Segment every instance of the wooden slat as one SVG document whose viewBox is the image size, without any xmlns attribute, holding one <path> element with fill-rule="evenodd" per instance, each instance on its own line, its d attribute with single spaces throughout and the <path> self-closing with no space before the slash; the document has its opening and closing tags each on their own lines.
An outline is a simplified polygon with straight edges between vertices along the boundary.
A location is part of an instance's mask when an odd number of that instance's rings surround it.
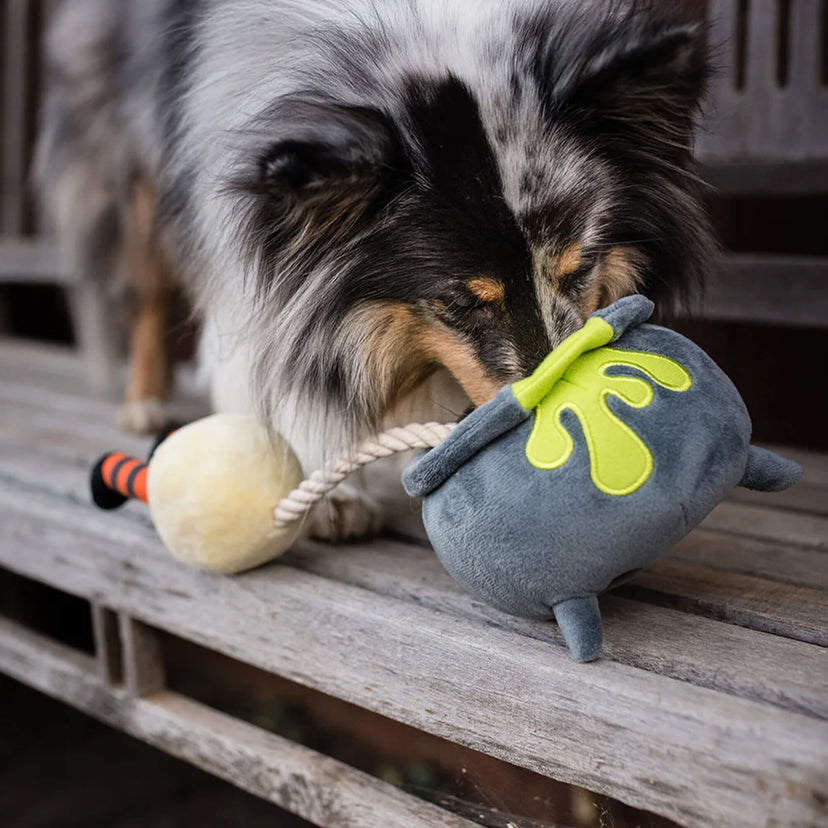
<svg viewBox="0 0 828 828">
<path fill-rule="evenodd" d="M 51 388 L 51 383 L 63 376 L 83 378 L 83 367 L 75 350 L 62 346 L 5 337 L 0 339 L 0 375 L 3 379 L 19 377 L 24 370 L 36 383 Z"/>
<path fill-rule="evenodd" d="M 29 110 L 31 78 L 28 71 L 30 49 L 32 45 L 29 35 L 31 18 L 34 12 L 33 3 L 28 0 L 6 0 L 1 9 L 4 13 L 0 34 L 4 39 L 4 65 L 0 82 L 3 86 L 3 153 L 0 159 L 0 232 L 10 235 L 23 233 L 25 226 L 25 207 L 28 148 L 30 140 L 29 131 Z"/>
<path fill-rule="evenodd" d="M 702 156 L 701 176 L 721 196 L 797 196 L 820 195 L 828 192 L 828 160 L 817 158 L 811 161 L 782 161 L 774 162 L 770 160 L 749 162 L 745 161 L 728 163 L 708 159 Z"/>
<path fill-rule="evenodd" d="M 118 615 L 120 637 L 122 645 L 124 679 L 127 692 L 132 697 L 139 698 L 159 692 L 166 687 L 166 678 L 160 641 L 157 632 L 152 628 L 130 617 L 124 613 Z"/>
<path fill-rule="evenodd" d="M 0 239 L 0 282 L 37 283 L 62 283 L 68 280 L 69 276 L 61 266 L 56 246 L 53 242 L 43 239 Z"/>
<path fill-rule="evenodd" d="M 647 593 L 687 612 L 692 612 L 793 639 L 828 647 L 828 597 L 824 591 L 775 582 L 760 578 L 717 570 L 668 558 L 659 561 L 636 577 L 632 586 L 626 588 L 632 595 L 648 600 Z"/>
<path fill-rule="evenodd" d="M 718 570 L 748 575 L 770 580 L 828 591 L 828 560 L 824 553 L 805 548 L 798 548 L 775 541 L 722 533 L 697 528 L 670 551 L 670 557 Z"/>
<path fill-rule="evenodd" d="M 828 593 L 801 584 L 808 571 L 822 572 L 826 559 L 825 552 L 815 546 L 797 556 L 795 546 L 788 553 L 794 564 L 789 577 L 776 580 L 780 574 L 780 561 L 755 561 L 755 572 L 762 572 L 762 577 L 750 577 L 739 574 L 743 570 L 745 546 L 737 535 L 719 533 L 724 538 L 734 537 L 732 553 L 728 551 L 726 542 L 709 551 L 711 558 L 717 553 L 727 556 L 720 560 L 705 561 L 704 565 L 685 564 L 680 560 L 663 559 L 637 576 L 630 587 L 622 591 L 644 601 L 651 601 L 754 629 L 824 646 L 828 645 Z M 405 521 L 398 521 L 401 537 L 423 544 L 427 542 L 421 522 L 415 513 Z M 762 551 L 778 558 L 775 545 L 767 544 Z"/>
<path fill-rule="evenodd" d="M 622 613 L 617 612 L 617 599 L 602 599 L 607 630 L 606 657 L 646 669 L 661 664 L 666 675 L 728 692 L 737 687 L 742 696 L 779 703 L 781 699 L 790 710 L 815 712 L 828 718 L 828 671 L 824 682 L 813 676 L 803 675 L 799 665 L 814 660 L 797 642 L 788 642 L 777 636 L 751 636 L 751 632 L 702 618 L 634 603 Z M 556 625 L 523 622 L 486 607 L 460 590 L 445 572 L 430 549 L 386 541 L 381 544 L 350 545 L 346 553 L 324 544 L 303 544 L 300 554 L 286 557 L 288 564 L 386 595 L 405 599 L 453 614 L 458 614 L 560 644 Z M 672 553 L 682 560 L 705 564 L 713 574 L 717 568 L 815 587 L 824 579 L 823 554 L 701 531 L 691 535 Z M 0 471 L 25 485 L 46 487 L 54 494 L 82 502 L 87 501 L 86 483 L 89 461 L 73 453 L 64 459 L 51 451 L 42 455 L 34 448 L 0 437 Z M 145 527 L 149 525 L 146 509 L 140 504 L 133 504 L 129 517 Z M 732 658 L 732 652 L 748 649 L 753 653 L 752 667 Z M 642 635 L 642 622 L 658 631 L 658 635 Z M 686 648 L 687 639 L 699 642 L 697 647 Z M 96 450 L 90 446 L 87 457 L 93 457 Z"/>
<path fill-rule="evenodd" d="M 605 632 L 605 658 L 736 695 L 777 704 L 788 709 L 828 718 L 828 653 L 807 645 L 713 621 L 608 595 L 601 598 Z M 558 645 L 562 642 L 556 625 L 516 619 L 485 605 L 460 589 L 449 577 L 430 550 L 391 542 L 354 547 L 345 555 L 325 544 L 306 541 L 284 558 L 285 564 L 370 590 L 513 631 Z M 733 657 L 734 652 L 751 651 L 751 663 Z M 803 665 L 815 666 L 824 663 L 826 669 L 803 669 Z"/>
<path fill-rule="evenodd" d="M 107 405 L 92 403 L 79 396 L 76 404 L 85 403 L 89 408 L 72 409 L 75 399 L 54 398 L 39 389 L 30 402 L 41 405 L 47 410 L 38 414 L 36 409 L 21 411 L 19 425 L 31 429 L 30 446 L 18 444 L 20 437 L 7 441 L 5 449 L 6 465 L 17 478 L 35 484 L 46 478 L 55 491 L 68 496 L 85 497 L 85 477 L 89 459 L 95 456 L 102 446 L 119 447 L 141 454 L 146 449 L 147 441 L 129 439 L 118 434 L 112 424 Z M 705 532 L 698 537 L 694 534 L 678 548 L 677 555 L 690 562 L 702 563 L 710 570 L 720 569 L 808 586 L 817 586 L 824 571 L 821 556 L 777 544 Z M 820 481 L 824 457 L 814 464 L 809 453 L 788 451 L 805 465 L 806 478 Z M 641 664 L 652 658 L 645 645 L 641 654 Z M 764 603 L 757 606 L 760 623 L 764 623 Z M 377 561 L 372 565 L 381 570 L 389 569 L 386 562 Z M 57 411 L 69 411 L 72 416 L 60 415 Z M 719 671 L 719 665 L 713 664 L 710 671 Z M 0 401 L 6 386 L 0 385 Z M 777 589 L 773 584 L 767 584 L 768 589 Z M 14 389 L 18 394 L 26 386 Z M 8 422 L 10 408 L 5 409 Z"/>
<path fill-rule="evenodd" d="M 92 603 L 92 617 L 98 678 L 105 684 L 115 684 L 120 682 L 123 678 L 121 642 L 118 627 L 118 618 L 116 614 L 96 603 Z"/>
<path fill-rule="evenodd" d="M 778 510 L 784 509 L 816 515 L 828 516 L 828 490 L 822 486 L 814 485 L 807 479 L 802 481 L 793 488 L 780 492 L 770 493 L 762 492 L 741 488 L 737 488 L 728 494 L 728 499 L 744 503 L 749 503 L 763 507 L 771 505 Z"/>
<path fill-rule="evenodd" d="M 674 556 L 693 565 L 678 572 L 659 564 L 636 580 L 639 585 L 686 611 L 723 619 L 752 628 L 823 645 L 828 637 L 828 602 L 825 592 L 813 589 L 825 584 L 825 552 L 786 546 L 779 543 L 700 530 L 678 545 Z M 53 453 L 39 454 L 36 448 L 16 445 L 14 440 L 0 440 L 4 457 L 2 467 L 17 480 L 34 485 L 45 484 L 62 496 L 86 501 L 89 460 L 96 454 L 94 434 L 98 427 L 91 426 L 88 455 L 73 453 L 63 462 Z M 142 506 L 136 505 L 133 511 L 144 524 L 148 520 Z M 139 455 L 145 450 L 144 441 L 136 440 L 134 448 Z M 116 445 L 128 450 L 132 441 L 122 440 Z M 745 581 L 722 573 L 752 576 Z M 642 647 L 642 661 L 648 660 L 646 642 Z M 788 590 L 780 588 L 784 584 L 799 585 Z M 53 442 L 47 433 L 43 438 L 48 445 Z M 713 663 L 710 669 L 714 672 L 720 668 Z M 77 452 L 70 443 L 66 450 Z M 418 522 L 412 514 L 412 523 Z"/>
<path fill-rule="evenodd" d="M 665 608 L 609 596 L 602 602 L 607 628 L 607 651 L 601 669 L 633 669 L 634 676 L 648 670 L 714 690 L 714 699 L 724 693 L 824 718 L 828 671 L 820 666 L 826 652 L 810 645 Z M 0 383 L 1 418 L 7 434 L 0 434 L 0 468 L 12 480 L 25 482 L 60 494 L 59 502 L 71 511 L 84 509 L 86 461 L 108 438 L 123 440 L 111 423 L 112 406 L 104 401 L 87 400 L 71 380 L 61 385 L 60 380 L 72 374 L 72 362 L 62 363 L 46 350 L 41 361 L 23 349 L 17 349 L 14 375 L 31 381 L 41 373 L 64 389 L 55 396 L 46 388 L 23 394 L 26 384 Z M 350 583 L 366 597 L 374 590 L 380 603 L 393 599 L 423 610 L 436 609 L 444 624 L 455 618 L 486 630 L 515 634 L 517 643 L 527 640 L 564 654 L 555 626 L 512 619 L 484 606 L 463 593 L 446 577 L 430 551 L 420 548 L 409 561 L 412 547 L 352 547 L 345 552 L 320 545 L 307 545 L 289 566 L 325 575 L 324 584 L 332 579 Z M 136 533 L 157 551 L 157 541 L 140 508 L 128 514 L 96 516 L 102 536 L 79 540 L 71 530 L 70 535 L 86 555 L 97 556 L 97 544 L 118 546 L 112 539 L 126 523 L 129 536 Z M 31 513 L 30 546 L 43 547 L 44 528 L 35 515 L 55 510 L 34 507 Z M 66 522 L 58 510 L 45 535 L 66 548 Z M 234 625 L 238 630 L 265 627 L 268 623 L 254 620 L 261 606 L 255 601 L 250 619 L 242 611 Z M 780 573 L 768 565 L 768 549 L 759 556 L 764 562 L 760 580 L 767 586 Z M 219 636 L 219 648 L 244 659 L 244 645 L 234 651 L 233 636 Z M 157 624 L 165 618 L 152 610 L 161 599 L 142 603 L 140 594 L 132 598 L 149 608 L 144 620 Z M 127 581 L 134 590 L 134 575 L 124 561 L 124 572 L 109 571 L 101 577 Z M 825 555 L 817 550 L 783 546 L 783 555 Z M 212 593 L 212 586 L 191 586 L 190 599 Z M 823 465 L 821 460 L 805 471 L 818 483 Z M 8 351 L 0 348 L 0 377 L 10 363 Z M 796 563 L 802 576 L 813 559 L 801 556 Z M 275 593 L 262 601 L 275 608 L 283 605 Z M 701 568 L 715 578 L 716 560 Z M 25 405 L 17 408 L 10 402 L 19 395 L 26 398 Z M 73 581 L 56 574 L 59 589 Z M 478 745 L 488 742 L 488 733 L 477 733 Z M 735 537 L 719 532 L 706 532 L 717 539 Z M 727 567 L 739 566 L 738 557 L 731 554 Z M 339 627 L 346 637 L 354 634 L 345 623 Z M 573 761 L 561 763 L 560 779 Z M 468 630 L 469 640 L 478 640 L 478 633 Z M 605 784 L 618 786 L 618 780 L 613 777 Z M 811 464 L 812 455 L 797 457 Z M 734 657 L 735 653 L 746 653 L 744 661 Z M 316 588 L 310 584 L 303 588 L 310 594 Z M 654 675 L 656 683 L 670 679 Z M 364 597 L 360 600 L 370 604 L 375 598 Z M 398 639 L 397 648 L 410 646 Z M 399 569 L 398 562 L 405 562 L 408 569 Z M 742 549 L 742 564 L 749 552 Z M 247 604 L 247 594 L 238 603 Z M 139 583 L 147 576 L 138 573 Z M 447 727 L 457 728 L 456 720 Z"/>
<path fill-rule="evenodd" d="M 0 670 L 37 689 L 62 700 L 107 723 L 117 727 L 320 826 L 380 828 L 397 825 L 415 828 L 470 828 L 470 822 L 397 790 L 392 786 L 333 759 L 232 718 L 172 692 L 158 693 L 147 699 L 137 699 L 101 683 L 95 676 L 93 663 L 88 658 L 0 618 Z"/>
<path fill-rule="evenodd" d="M 799 514 L 784 510 L 775 509 L 770 503 L 766 506 L 760 506 L 753 503 L 723 502 L 717 506 L 701 525 L 706 528 L 743 536 L 777 541 L 794 545 L 828 551 L 828 519 L 820 515 Z"/>
<path fill-rule="evenodd" d="M 828 723 L 637 670 L 606 660 L 587 666 L 574 664 L 563 647 L 288 568 L 265 568 L 230 580 L 186 570 L 162 552 L 151 530 L 38 491 L 25 491 L 4 482 L 0 487 L 4 535 L 0 537 L 0 561 L 10 569 L 81 595 L 94 595 L 119 610 L 204 645 L 419 728 L 545 774 L 601 792 L 693 825 L 742 825 L 764 820 L 817 822 L 824 817 L 824 779 L 828 764 Z"/>
<path fill-rule="evenodd" d="M 745 254 L 730 254 L 725 257 L 720 273 L 707 284 L 704 300 L 698 315 L 705 318 L 738 321 L 759 321 L 776 324 L 815 327 L 825 327 L 828 319 L 828 258 Z"/>
</svg>

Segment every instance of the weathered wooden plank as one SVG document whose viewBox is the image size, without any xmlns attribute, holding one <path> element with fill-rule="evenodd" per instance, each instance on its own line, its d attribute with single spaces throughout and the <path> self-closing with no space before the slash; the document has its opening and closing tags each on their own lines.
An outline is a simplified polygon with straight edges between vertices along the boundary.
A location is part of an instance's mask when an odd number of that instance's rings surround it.
<svg viewBox="0 0 828 828">
<path fill-rule="evenodd" d="M 816 515 L 828 516 L 828 453 L 808 450 L 788 446 L 768 445 L 767 447 L 799 463 L 803 470 L 802 480 L 793 488 L 780 492 L 769 493 L 737 488 L 730 493 L 729 498 L 746 503 L 753 503 L 762 507 L 768 506 L 775 509 L 787 509 L 809 513 Z"/>
<path fill-rule="evenodd" d="M 664 674 L 712 688 L 782 704 L 792 710 L 809 711 L 828 717 L 828 670 L 824 682 L 800 668 L 813 657 L 796 642 L 787 642 L 778 636 L 751 637 L 750 630 L 726 627 L 718 622 L 637 603 L 622 613 L 605 610 L 607 630 L 606 657 L 620 660 L 647 670 L 662 664 Z M 431 550 L 386 540 L 381 543 L 350 545 L 344 550 L 323 544 L 304 543 L 297 554 L 286 557 L 287 563 L 349 583 L 455 614 L 461 614 L 545 640 L 560 642 L 556 626 L 521 622 L 495 610 L 491 610 L 461 591 L 444 571 Z M 673 554 L 680 559 L 716 568 L 813 587 L 825 582 L 823 553 L 796 549 L 699 530 L 682 543 Z M 83 457 L 64 460 L 51 453 L 39 457 L 35 448 L 15 446 L 0 437 L 0 471 L 23 485 L 47 487 L 51 493 L 80 502 L 88 502 L 86 479 L 89 464 Z M 150 525 L 146 509 L 137 503 L 129 514 L 144 527 Z M 731 656 L 733 651 L 752 651 L 752 661 L 747 665 Z M 638 614 L 659 634 L 643 636 Z M 686 640 L 698 641 L 698 646 L 686 648 Z M 612 608 L 616 599 L 607 599 L 603 603 Z"/>
<path fill-rule="evenodd" d="M 0 377 L 21 378 L 21 372 L 25 371 L 31 382 L 42 385 L 50 385 L 52 380 L 58 380 L 62 377 L 67 376 L 79 379 L 83 377 L 83 367 L 76 351 L 68 347 L 5 337 L 0 339 Z"/>
<path fill-rule="evenodd" d="M 166 685 L 166 678 L 162 652 L 158 633 L 152 628 L 123 613 L 119 613 L 118 619 L 123 658 L 123 672 L 126 690 L 129 695 L 136 698 L 147 696 L 162 691 Z"/>
<path fill-rule="evenodd" d="M 718 570 L 722 570 L 780 582 L 824 590 L 828 590 L 828 561 L 823 551 L 786 545 L 776 541 L 753 538 L 698 529 L 689 535 L 672 549 L 669 557 Z"/>
<path fill-rule="evenodd" d="M 654 600 L 683 610 L 824 647 L 828 646 L 828 596 L 824 591 L 771 581 L 761 578 L 727 572 L 668 558 L 657 562 L 649 569 L 643 571 L 621 592 L 642 600 Z"/>
<path fill-rule="evenodd" d="M 132 698 L 128 693 L 106 686 L 97 679 L 90 659 L 0 618 L 0 670 L 37 689 L 62 700 L 107 723 L 121 729 L 316 824 L 330 828 L 384 828 L 395 825 L 417 828 L 470 828 L 470 822 L 413 797 L 343 763 L 242 722 L 171 692 L 158 693 L 149 698 Z"/>
<path fill-rule="evenodd" d="M 770 493 L 751 490 L 743 488 L 735 488 L 728 495 L 728 499 L 743 503 L 751 503 L 761 507 L 770 506 L 776 509 L 786 509 L 819 515 L 828 517 L 828 489 L 818 485 L 814 485 L 808 480 L 803 480 L 793 488 L 780 492 Z"/>
<path fill-rule="evenodd" d="M 828 653 L 810 645 L 726 624 L 705 618 L 608 595 L 601 598 L 605 632 L 605 658 L 742 697 L 768 702 L 788 709 L 828 718 Z M 516 619 L 490 607 L 468 595 L 456 585 L 428 549 L 388 541 L 350 547 L 347 554 L 325 544 L 305 541 L 283 559 L 285 564 L 454 615 L 459 615 L 551 643 L 561 643 L 557 625 Z M 750 659 L 734 658 L 734 653 L 750 652 Z"/>
<path fill-rule="evenodd" d="M 43 239 L 9 239 L 0 239 L 0 282 L 6 281 L 20 283 L 62 283 L 68 280 L 69 276 L 61 266 L 54 241 Z"/>
<path fill-rule="evenodd" d="M 753 543 L 734 537 L 707 533 L 708 545 L 692 536 L 680 549 L 678 556 L 693 563 L 702 563 L 709 567 L 796 583 L 805 586 L 817 586 L 821 582 L 819 573 L 824 573 L 821 562 L 814 554 L 788 547 L 780 548 L 772 544 Z M 86 500 L 86 475 L 89 459 L 97 454 L 102 433 L 94 422 L 87 428 L 69 427 L 69 433 L 87 434 L 82 442 L 88 445 L 87 454 L 76 452 L 75 443 L 80 437 L 67 438 L 66 449 L 71 452 L 71 468 L 67 469 L 52 453 L 51 436 L 39 432 L 30 447 L 7 445 L 4 455 L 4 465 L 16 478 L 34 484 L 45 481 L 55 490 L 66 496 Z M 703 593 L 697 596 L 691 591 L 699 585 L 697 581 L 684 585 L 683 600 L 700 599 L 695 611 L 709 611 L 715 616 L 729 617 L 730 608 L 716 605 L 710 608 L 710 597 L 707 591 L 707 580 L 716 574 L 708 568 Z M 742 597 L 742 613 L 756 612 L 756 627 L 766 630 L 766 603 L 752 594 Z M 142 453 L 146 448 L 146 441 L 129 441 L 124 438 L 121 447 Z M 676 587 L 671 581 L 661 590 L 667 594 Z M 38 453 L 45 445 L 50 451 L 38 459 Z M 777 589 L 772 583 L 764 587 L 771 592 Z M 30 424 L 31 416 L 26 412 L 26 423 Z M 644 651 L 642 661 L 651 657 Z"/>
<path fill-rule="evenodd" d="M 121 376 L 116 384 L 118 389 L 104 391 L 89 384 L 84 373 L 77 370 L 80 360 L 56 360 L 50 371 L 45 371 L 40 359 L 27 360 L 24 353 L 13 349 L 6 360 L 0 359 L 0 402 L 15 406 L 25 405 L 40 409 L 45 413 L 65 410 L 74 414 L 93 417 L 102 422 L 114 423 L 116 418 L 114 404 L 120 401 Z M 205 390 L 200 387 L 190 366 L 180 366 L 176 372 L 176 397 L 167 404 L 172 416 L 195 419 L 208 413 Z M 0 355 L 6 350 L 0 346 Z"/>
<path fill-rule="evenodd" d="M 266 568 L 231 579 L 191 572 L 168 558 L 149 529 L 34 491 L 25 492 L 4 483 L 0 486 L 4 535 L 0 537 L 0 561 L 9 568 L 78 594 L 95 596 L 114 608 L 232 656 L 470 747 L 694 825 L 740 825 L 772 820 L 807 824 L 824 820 L 828 771 L 828 723 L 662 677 L 605 660 L 589 666 L 573 664 L 563 647 L 284 567 Z"/>
<path fill-rule="evenodd" d="M 646 669 L 654 669 L 672 677 L 756 699 L 779 703 L 791 710 L 815 712 L 828 718 L 828 670 L 824 682 L 800 668 L 812 659 L 798 642 L 788 642 L 777 636 L 751 636 L 750 630 L 731 628 L 714 621 L 636 603 L 621 613 L 615 610 L 618 599 L 606 599 L 607 657 Z M 455 614 L 460 614 L 546 640 L 559 642 L 556 626 L 521 622 L 495 610 L 490 610 L 461 591 L 447 575 L 430 549 L 387 541 L 381 543 L 353 545 L 344 550 L 322 544 L 303 544 L 297 554 L 286 557 L 289 564 L 375 591 Z M 680 559 L 711 567 L 809 586 L 825 584 L 824 554 L 699 530 L 682 543 L 673 554 Z M 0 469 L 18 482 L 32 486 L 47 486 L 51 493 L 85 503 L 88 463 L 82 456 L 65 461 L 52 452 L 39 456 L 36 447 L 21 447 L 5 442 L 0 434 Z M 749 665 L 733 659 L 732 652 L 748 649 L 754 654 Z M 131 512 L 143 527 L 149 524 L 145 508 L 138 505 Z M 659 635 L 642 635 L 647 625 Z M 698 646 L 687 648 L 687 640 L 698 641 Z M 639 622 L 639 617 L 646 620 L 645 628 Z"/>
<path fill-rule="evenodd" d="M 4 39 L 3 59 L 4 65 L 0 80 L 2 85 L 3 123 L 4 134 L 0 162 L 0 232 L 10 235 L 23 233 L 26 221 L 26 178 L 28 149 L 30 144 L 29 125 L 29 109 L 32 79 L 28 70 L 31 41 L 29 35 L 31 18 L 34 12 L 33 5 L 29 0 L 7 0 L 0 9 L 3 14 L 1 35 Z"/>
<path fill-rule="evenodd" d="M 121 643 L 118 627 L 118 617 L 114 612 L 96 603 L 92 603 L 92 619 L 97 671 L 98 678 L 105 684 L 116 684 L 122 681 L 123 675 L 123 664 Z"/>
<path fill-rule="evenodd" d="M 724 502 L 717 506 L 701 525 L 704 528 L 737 535 L 777 541 L 783 543 L 826 551 L 828 547 L 828 518 L 819 515 L 799 514 L 774 508 L 770 503 L 764 507 L 752 503 Z"/>
<path fill-rule="evenodd" d="M 727 557 L 706 561 L 703 566 L 665 558 L 637 576 L 625 594 L 638 600 L 659 602 L 672 607 L 751 628 L 824 646 L 828 643 L 828 595 L 824 590 L 807 588 L 800 584 L 808 570 L 820 573 L 825 552 L 816 547 L 807 548 L 808 555 L 796 555 L 796 549 L 786 550 L 785 555 L 790 555 L 793 567 L 789 577 L 779 578 L 781 567 L 779 560 L 757 561 L 755 569 L 762 577 L 751 577 L 739 574 L 744 566 L 744 549 L 738 536 L 720 533 L 722 537 L 735 539 L 732 551 L 723 543 L 718 545 L 718 553 Z M 419 516 L 413 514 L 402 516 L 395 522 L 395 534 L 416 543 L 428 544 Z M 774 546 L 769 544 L 764 551 L 779 557 Z"/>
<path fill-rule="evenodd" d="M 724 258 L 721 270 L 706 286 L 704 300 L 698 315 L 705 318 L 740 321 L 760 321 L 784 325 L 824 327 L 828 316 L 828 258 L 816 257 L 743 254 L 729 254 Z"/>
</svg>

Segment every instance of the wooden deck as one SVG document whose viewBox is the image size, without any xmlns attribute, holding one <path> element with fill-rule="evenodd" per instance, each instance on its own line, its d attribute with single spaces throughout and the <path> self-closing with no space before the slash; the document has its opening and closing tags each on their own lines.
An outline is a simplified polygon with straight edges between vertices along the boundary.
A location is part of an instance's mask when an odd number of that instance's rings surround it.
<svg viewBox="0 0 828 828">
<path fill-rule="evenodd" d="M 7 619 L 0 619 L 0 670 L 313 821 L 325 826 L 457 826 L 473 824 L 332 759 L 222 714 L 165 688 L 154 650 L 156 628 L 484 753 L 694 826 L 828 825 L 828 456 L 789 451 L 806 469 L 800 486 L 777 496 L 739 491 L 663 561 L 603 602 L 606 654 L 595 664 L 579 665 L 570 659 L 555 625 L 518 620 L 488 608 L 457 588 L 419 537 L 414 513 L 395 538 L 338 548 L 305 541 L 281 562 L 234 578 L 205 575 L 176 564 L 163 549 L 139 504 L 117 513 L 100 513 L 89 505 L 86 484 L 89 462 L 106 449 L 119 448 L 144 453 L 147 444 L 116 432 L 113 404 L 85 392 L 80 363 L 68 352 L 6 341 L 0 348 L 0 567 L 89 600 L 96 624 L 97 656 L 83 654 Z"/>
</svg>

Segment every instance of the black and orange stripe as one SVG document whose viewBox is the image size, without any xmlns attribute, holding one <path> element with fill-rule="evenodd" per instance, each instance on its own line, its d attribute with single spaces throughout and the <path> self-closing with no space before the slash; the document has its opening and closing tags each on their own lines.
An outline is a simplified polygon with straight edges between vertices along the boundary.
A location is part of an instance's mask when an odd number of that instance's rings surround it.
<svg viewBox="0 0 828 828">
<path fill-rule="evenodd" d="M 147 479 L 148 465 L 141 460 L 121 452 L 112 452 L 101 457 L 92 470 L 91 483 L 92 499 L 97 506 L 104 509 L 115 509 L 131 498 L 147 502 Z"/>
</svg>

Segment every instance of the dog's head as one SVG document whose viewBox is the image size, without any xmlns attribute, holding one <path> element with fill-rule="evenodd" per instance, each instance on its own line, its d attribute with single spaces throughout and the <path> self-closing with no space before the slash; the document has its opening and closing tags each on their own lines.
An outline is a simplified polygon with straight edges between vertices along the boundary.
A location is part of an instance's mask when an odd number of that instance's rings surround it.
<svg viewBox="0 0 828 828">
<path fill-rule="evenodd" d="M 258 278 L 260 368 L 263 388 L 288 386 L 345 412 L 356 429 L 373 429 L 391 403 L 440 365 L 449 368 L 476 404 L 490 398 L 498 388 L 531 372 L 545 355 L 597 308 L 638 289 L 665 306 L 688 295 L 705 272 L 712 246 L 691 160 L 693 118 L 708 75 L 702 27 L 624 3 L 543 3 L 544 10 L 512 13 L 467 35 L 444 35 L 458 54 L 447 56 L 425 25 L 406 48 L 417 54 L 410 60 L 393 29 L 379 26 L 371 33 L 327 32 L 322 39 L 337 76 L 310 78 L 307 90 L 280 97 L 254 125 L 259 141 L 231 186 L 241 200 L 246 249 Z"/>
</svg>

